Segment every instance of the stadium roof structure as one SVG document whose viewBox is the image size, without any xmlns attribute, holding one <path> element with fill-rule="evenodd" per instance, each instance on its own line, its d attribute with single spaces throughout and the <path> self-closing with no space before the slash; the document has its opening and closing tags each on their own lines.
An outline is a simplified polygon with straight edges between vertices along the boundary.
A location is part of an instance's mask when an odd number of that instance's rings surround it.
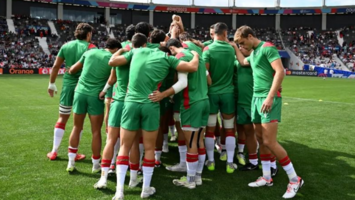
<svg viewBox="0 0 355 200">
<path fill-rule="evenodd" d="M 183 5 L 159 4 L 136 2 L 133 3 L 128 1 L 104 0 L 95 0 L 97 1 L 89 0 L 31 0 L 33 1 L 51 3 L 73 4 L 78 5 L 100 7 L 109 7 L 113 9 L 124 9 L 143 10 L 150 11 L 148 10 L 167 12 L 207 13 L 214 14 L 270 14 L 268 15 L 279 14 L 285 15 L 292 14 L 318 14 L 327 13 L 331 14 L 340 13 L 355 13 L 355 5 L 344 6 L 320 7 L 295 7 L 291 8 L 275 7 L 262 7 L 257 8 L 255 7 L 251 8 L 245 7 L 235 7 L 231 6 L 227 7 L 217 7 L 203 6 Z"/>
</svg>

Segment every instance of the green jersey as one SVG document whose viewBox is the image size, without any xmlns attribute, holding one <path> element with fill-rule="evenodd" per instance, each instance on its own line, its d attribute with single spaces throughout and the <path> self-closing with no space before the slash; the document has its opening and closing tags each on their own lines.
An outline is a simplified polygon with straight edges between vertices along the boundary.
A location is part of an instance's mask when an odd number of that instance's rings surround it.
<svg viewBox="0 0 355 200">
<path fill-rule="evenodd" d="M 126 94 L 128 84 L 129 72 L 129 68 L 130 64 L 129 63 L 123 66 L 115 67 L 116 76 L 117 80 L 114 86 L 113 97 L 114 100 L 123 101 L 124 101 Z M 132 49 L 132 44 L 130 41 L 126 41 L 121 43 L 122 47 L 130 50 Z M 126 51 L 123 55 L 127 54 L 127 52 Z"/>
<path fill-rule="evenodd" d="M 251 66 L 253 71 L 254 87 L 254 97 L 267 97 L 272 85 L 275 71 L 273 69 L 271 65 L 272 62 L 280 58 L 277 48 L 272 44 L 268 42 L 261 42 L 254 50 L 251 55 L 247 58 Z"/>
<path fill-rule="evenodd" d="M 71 86 L 75 87 L 77 85 L 81 72 L 81 71 L 75 74 L 69 74 L 68 69 L 77 62 L 88 49 L 96 48 L 96 46 L 87 42 L 88 41 L 82 40 L 74 40 L 65 44 L 61 47 L 57 56 L 65 60 L 65 63 L 66 71 L 63 78 L 63 85 L 67 86 Z"/>
<path fill-rule="evenodd" d="M 199 62 L 198 70 L 196 72 L 190 73 L 188 75 L 188 86 L 182 91 L 183 95 L 183 98 L 181 106 L 186 109 L 192 104 L 199 101 L 203 100 L 208 99 L 207 92 L 208 94 L 208 90 L 206 74 L 206 67 L 204 61 L 200 59 Z M 183 50 L 183 51 L 176 55 L 176 58 L 183 61 L 190 62 L 193 58 L 193 54 L 188 50 Z"/>
<path fill-rule="evenodd" d="M 156 49 L 160 47 L 160 44 L 158 43 L 149 43 L 148 41 L 147 46 L 148 48 L 152 49 Z"/>
<path fill-rule="evenodd" d="M 121 44 L 122 48 L 125 48 L 130 50 L 132 48 L 132 44 L 131 41 L 127 41 L 129 40 L 122 42 Z"/>
<path fill-rule="evenodd" d="M 86 94 L 86 95 L 98 97 L 99 93 L 101 92 L 107 81 L 110 75 L 111 68 L 108 63 L 112 55 L 112 53 L 103 49 L 96 49 L 85 52 L 79 61 L 79 62 L 83 64 L 83 69 L 77 86 L 75 91 L 79 93 Z"/>
<path fill-rule="evenodd" d="M 123 66 L 115 67 L 116 75 L 117 78 L 116 85 L 115 93 L 113 99 L 116 100 L 120 101 L 124 101 L 126 94 L 128 84 L 129 80 L 129 69 L 130 65 L 129 63 Z M 128 52 L 126 52 L 122 55 L 124 55 L 128 54 Z"/>
<path fill-rule="evenodd" d="M 209 88 L 209 94 L 221 94 L 232 93 L 234 92 L 233 77 L 234 69 L 235 55 L 235 51 L 233 47 L 228 43 L 224 41 L 220 41 L 216 40 L 210 45 L 204 48 L 203 55 L 202 57 L 206 64 L 209 64 L 209 72 L 212 80 L 212 84 Z"/>
<path fill-rule="evenodd" d="M 199 54 L 200 58 L 202 55 L 202 51 L 201 47 L 197 46 L 197 45 L 190 41 L 186 41 L 182 43 L 183 48 L 188 49 L 191 51 L 191 50 L 195 51 Z"/>
<path fill-rule="evenodd" d="M 238 99 L 238 105 L 242 107 L 247 109 L 251 109 L 251 105 L 253 94 L 253 72 L 251 68 L 252 67 L 242 67 L 238 61 L 235 61 L 235 68 L 236 66 L 235 74 L 234 85 L 236 89 L 237 93 L 236 92 Z"/>
<path fill-rule="evenodd" d="M 176 58 L 172 56 L 169 56 L 165 53 L 161 51 L 157 51 L 147 48 L 141 48 L 135 49 L 124 55 L 128 62 L 132 61 L 130 67 L 129 82 L 127 94 L 125 101 L 129 102 L 148 103 L 153 103 L 148 97 L 153 91 L 157 90 L 158 83 L 160 83 L 168 74 L 170 68 L 176 69 L 180 61 Z"/>
<path fill-rule="evenodd" d="M 207 40 L 209 41 L 206 41 L 202 44 L 206 47 L 213 43 L 215 41 L 211 40 Z"/>
</svg>

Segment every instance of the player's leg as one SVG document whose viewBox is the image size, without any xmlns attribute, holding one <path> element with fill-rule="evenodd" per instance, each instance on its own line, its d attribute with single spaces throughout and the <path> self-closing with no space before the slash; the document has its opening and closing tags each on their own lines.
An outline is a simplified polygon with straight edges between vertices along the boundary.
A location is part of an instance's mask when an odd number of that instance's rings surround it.
<svg viewBox="0 0 355 200">
<path fill-rule="evenodd" d="M 173 109 L 172 104 L 169 100 L 167 103 L 167 107 L 166 116 L 165 125 L 163 127 L 163 145 L 162 150 L 164 153 L 168 153 L 169 151 L 169 144 L 168 146 L 169 138 L 169 129 L 170 125 L 168 124 L 173 120 L 171 120 L 173 117 Z"/>
<path fill-rule="evenodd" d="M 124 108 L 123 108 L 121 121 L 120 140 L 120 147 L 116 163 L 116 172 L 117 178 L 116 193 L 113 199 L 123 199 L 124 195 L 124 183 L 129 163 L 129 153 L 136 136 L 137 132 L 140 128 L 140 116 L 142 105 L 137 103 L 131 102 L 125 102 Z"/>
<path fill-rule="evenodd" d="M 235 151 L 236 146 L 235 129 L 235 104 L 234 95 L 235 94 L 231 93 L 230 94 L 226 94 L 220 95 L 220 97 L 221 105 L 220 110 L 222 114 L 224 131 L 226 136 L 225 143 L 227 154 L 227 164 L 226 169 L 227 173 L 233 173 L 236 168 L 236 166 L 233 162 Z"/>
<path fill-rule="evenodd" d="M 139 143 L 141 135 L 137 133 L 133 144 L 131 148 L 129 156 L 130 164 L 130 176 L 129 187 L 132 188 L 136 187 L 142 180 L 142 178 L 140 177 L 138 177 L 138 172 L 140 165 L 140 160 Z M 139 132 L 141 132 L 140 130 Z"/>
<path fill-rule="evenodd" d="M 86 116 L 86 112 L 85 114 L 79 114 L 73 113 L 74 123 L 74 125 L 69 139 L 68 156 L 68 162 L 67 171 L 70 172 L 74 171 L 75 167 L 75 159 L 77 155 L 78 147 L 80 138 L 80 134 L 81 130 L 83 130 L 84 121 Z"/>
<path fill-rule="evenodd" d="M 219 121 L 217 118 L 217 121 L 215 131 L 214 133 L 215 137 L 215 147 L 218 152 L 221 152 L 222 150 L 221 137 L 221 133 L 223 130 L 222 131 L 221 126 Z"/>
<path fill-rule="evenodd" d="M 238 133 L 239 135 L 239 132 L 244 132 L 246 137 L 246 146 L 248 151 L 248 155 L 249 163 L 248 163 L 243 167 L 241 169 L 242 171 L 246 171 L 255 170 L 259 169 L 258 161 L 257 148 L 257 142 L 255 133 L 254 129 L 253 124 L 246 124 L 242 125 L 237 125 Z"/>
<path fill-rule="evenodd" d="M 60 98 L 59 113 L 59 117 L 56 123 L 54 130 L 53 142 L 53 146 L 52 151 L 47 154 L 47 157 L 51 160 L 55 160 L 57 156 L 58 150 L 64 135 L 66 125 L 71 113 L 74 97 L 74 93 L 75 87 L 71 87 L 63 86 Z M 81 154 L 77 154 L 77 156 L 75 160 L 80 160 L 85 159 L 85 155 Z"/>
<path fill-rule="evenodd" d="M 156 192 L 155 188 L 150 186 L 154 170 L 155 160 L 155 154 L 154 150 L 156 146 L 155 142 L 157 138 L 160 119 L 160 108 L 159 104 L 146 104 L 142 106 L 141 125 L 143 137 L 143 140 L 145 152 L 142 170 L 143 170 L 143 184 L 142 189 L 141 198 L 147 198 L 152 195 Z"/>
<path fill-rule="evenodd" d="M 162 152 L 167 153 L 169 152 L 169 148 L 168 144 L 169 140 L 169 121 L 170 121 L 169 119 L 172 114 L 171 110 L 170 109 L 168 105 L 167 109 L 168 109 L 164 117 L 166 118 L 162 127 L 163 135 L 163 141 Z"/>
<path fill-rule="evenodd" d="M 271 169 L 271 176 L 274 177 L 276 176 L 278 172 L 278 168 L 276 164 L 276 157 L 272 152 L 271 155 L 270 163 Z"/>
<path fill-rule="evenodd" d="M 93 165 L 92 172 L 95 173 L 100 172 L 101 168 L 100 166 L 101 154 L 101 148 L 102 144 L 101 135 L 101 129 L 103 124 L 104 116 L 104 108 L 105 106 L 104 101 L 101 100 L 96 97 L 90 97 L 92 96 L 88 97 L 88 112 L 91 124 L 92 134 L 92 161 Z"/>
<path fill-rule="evenodd" d="M 238 143 L 237 141 L 238 150 L 237 157 L 239 164 L 244 165 L 246 164 L 244 154 L 244 149 L 246 141 L 246 136 L 245 131 L 242 131 L 240 134 L 238 131 Z"/>
<path fill-rule="evenodd" d="M 163 136 L 164 138 L 163 131 L 163 127 L 165 123 L 165 117 L 163 116 L 161 116 L 160 120 L 160 124 L 158 132 L 156 144 L 155 151 L 155 167 L 160 167 L 161 165 L 161 158 L 163 142 Z M 144 137 L 143 140 L 144 142 Z"/>
<path fill-rule="evenodd" d="M 124 102 L 118 101 L 114 101 L 111 105 L 109 114 L 108 123 L 108 132 L 106 144 L 104 149 L 103 152 L 101 164 L 101 169 L 102 171 L 100 180 L 93 187 L 97 189 L 106 188 L 107 184 L 107 177 L 111 170 L 112 171 L 116 169 L 114 168 L 116 167 L 112 168 L 112 162 L 117 160 L 113 158 L 116 157 L 118 152 L 118 149 L 116 149 L 117 143 L 119 144 L 119 136 L 121 121 L 122 112 L 123 108 Z M 110 165 L 111 162 L 111 167 Z"/>
<path fill-rule="evenodd" d="M 177 138 L 176 133 L 177 129 L 176 131 L 175 125 L 174 114 L 175 114 L 173 111 L 171 115 L 169 115 L 170 120 L 169 118 L 169 129 L 171 133 L 171 136 L 170 141 L 176 141 Z"/>
<path fill-rule="evenodd" d="M 190 189 L 194 189 L 196 186 L 195 180 L 198 163 L 198 141 L 199 128 L 183 127 L 184 135 L 186 139 L 187 149 L 186 161 L 187 165 L 187 177 L 183 177 L 179 179 L 175 179 L 174 178 L 173 183 L 178 186 L 182 186 Z"/>
<path fill-rule="evenodd" d="M 186 163 L 186 158 L 187 148 L 184 134 L 181 128 L 180 118 L 180 114 L 179 112 L 175 112 L 174 114 L 174 118 L 176 129 L 178 133 L 178 146 L 180 161 L 178 164 L 171 166 L 166 167 L 167 170 L 172 171 L 182 172 L 186 172 L 187 168 Z"/>
<path fill-rule="evenodd" d="M 224 129 L 223 120 L 223 118 L 221 114 L 219 112 L 219 118 L 221 122 L 217 119 L 217 123 L 216 130 L 219 129 L 220 139 L 219 137 L 220 149 L 220 160 L 223 161 L 227 161 L 227 156 L 226 145 L 226 133 Z M 220 126 L 218 125 L 219 123 L 220 125 Z"/>
<path fill-rule="evenodd" d="M 270 111 L 262 116 L 262 126 L 261 124 L 262 131 L 262 135 L 263 145 L 271 151 L 276 157 L 286 172 L 289 178 L 289 182 L 288 187 L 286 193 L 282 196 L 285 198 L 292 198 L 295 196 L 299 189 L 304 183 L 303 179 L 297 176 L 296 172 L 290 159 L 287 154 L 286 150 L 278 143 L 277 138 L 277 134 L 278 124 L 281 120 L 281 107 L 282 105 L 281 98 L 274 98 L 274 102 Z M 264 99 L 261 100 L 264 101 Z"/>
<path fill-rule="evenodd" d="M 108 134 L 108 129 L 109 125 L 108 127 L 108 122 L 110 107 L 111 104 L 112 98 L 105 98 L 105 113 L 104 118 L 105 126 L 106 134 Z"/>
<path fill-rule="evenodd" d="M 219 99 L 218 95 L 211 95 L 213 94 L 209 95 L 210 111 L 205 137 L 205 143 L 208 161 L 206 163 L 208 170 L 213 171 L 215 170 L 214 149 L 214 135 L 216 127 L 217 119 L 217 115 L 219 108 L 219 104 L 218 106 Z"/>
<path fill-rule="evenodd" d="M 88 108 L 87 96 L 79 93 L 75 93 L 73 104 L 73 108 L 74 124 L 69 140 L 68 157 L 69 157 L 67 169 L 68 172 L 72 172 L 75 168 L 75 157 L 76 159 L 79 144 L 81 132 L 83 130 L 84 122 Z"/>
</svg>

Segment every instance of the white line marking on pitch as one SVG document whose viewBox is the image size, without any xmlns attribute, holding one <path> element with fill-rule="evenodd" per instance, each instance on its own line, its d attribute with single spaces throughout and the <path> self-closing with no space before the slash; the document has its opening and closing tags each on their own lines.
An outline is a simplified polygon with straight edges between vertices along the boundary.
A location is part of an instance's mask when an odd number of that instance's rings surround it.
<svg viewBox="0 0 355 200">
<path fill-rule="evenodd" d="M 355 105 L 355 103 L 338 102 L 334 101 L 326 101 L 313 99 L 301 98 L 291 97 L 287 97 L 283 96 L 282 98 L 297 100 L 306 101 L 322 102 L 325 103 L 341 104 L 351 105 Z"/>
</svg>

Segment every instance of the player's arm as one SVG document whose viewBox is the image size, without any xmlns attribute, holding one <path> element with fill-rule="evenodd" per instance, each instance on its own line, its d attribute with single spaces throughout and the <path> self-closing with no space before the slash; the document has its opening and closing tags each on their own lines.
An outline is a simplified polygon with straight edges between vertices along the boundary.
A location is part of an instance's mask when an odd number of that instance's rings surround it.
<svg viewBox="0 0 355 200">
<path fill-rule="evenodd" d="M 52 68 L 51 75 L 50 73 L 50 78 L 48 90 L 48 94 L 52 97 L 54 96 L 54 92 L 56 94 L 57 92 L 57 88 L 55 84 L 56 79 L 61 66 L 64 62 L 64 59 L 61 57 L 57 56 Z"/>
<path fill-rule="evenodd" d="M 149 94 L 149 99 L 154 102 L 158 102 L 165 98 L 166 98 L 179 92 L 185 88 L 187 87 L 188 81 L 187 79 L 188 73 L 184 72 L 178 72 L 178 80 L 173 86 L 166 90 L 162 92 L 158 91 L 158 90 L 153 92 L 150 96 Z"/>
<path fill-rule="evenodd" d="M 284 76 L 284 72 L 282 63 L 280 58 L 278 59 L 277 59 L 270 63 L 275 72 L 273 82 L 270 90 L 267 97 L 262 106 L 261 111 L 262 113 L 269 112 L 271 109 L 273 103 L 273 99 L 278 90 L 282 87 L 281 86 Z"/>
<path fill-rule="evenodd" d="M 112 69 L 111 72 L 110 76 L 105 86 L 102 91 L 101 91 L 99 95 L 99 99 L 104 100 L 108 89 L 112 87 L 117 80 L 117 78 L 116 73 L 114 69 Z"/>
<path fill-rule="evenodd" d="M 129 57 L 122 55 L 124 52 L 128 52 L 129 50 L 125 48 L 123 48 L 117 51 L 117 52 L 113 54 L 109 61 L 108 65 L 112 67 L 123 66 L 130 62 L 130 60 L 126 59 Z M 131 53 L 130 51 L 129 55 Z"/>
<path fill-rule="evenodd" d="M 206 70 L 206 74 L 207 82 L 208 86 L 212 85 L 212 79 L 211 78 L 208 70 Z"/>
<path fill-rule="evenodd" d="M 240 66 L 250 66 L 250 64 L 248 60 L 242 53 L 238 47 L 235 42 L 231 42 L 230 44 L 231 44 L 235 51 L 238 62 L 242 65 Z"/>
<path fill-rule="evenodd" d="M 192 60 L 190 62 L 180 61 L 181 62 L 177 65 L 176 70 L 180 72 L 196 72 L 198 69 L 199 60 L 199 56 L 197 52 L 193 51 L 190 52 L 194 55 L 194 56 Z"/>
<path fill-rule="evenodd" d="M 70 67 L 69 72 L 69 74 L 74 74 L 81 70 L 83 67 L 83 63 L 80 61 L 77 62 L 77 63 Z"/>
</svg>

